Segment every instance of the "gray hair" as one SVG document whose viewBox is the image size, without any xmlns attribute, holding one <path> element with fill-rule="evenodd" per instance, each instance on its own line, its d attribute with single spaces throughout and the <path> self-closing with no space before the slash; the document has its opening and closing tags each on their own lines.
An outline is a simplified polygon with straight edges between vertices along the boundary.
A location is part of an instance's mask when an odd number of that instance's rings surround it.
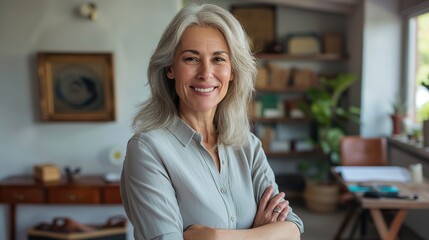
<svg viewBox="0 0 429 240">
<path fill-rule="evenodd" d="M 235 146 L 240 146 L 246 143 L 250 129 L 248 109 L 254 90 L 254 83 L 257 70 L 255 58 L 251 52 L 247 35 L 238 21 L 231 13 L 224 9 L 215 5 L 209 4 L 198 5 L 192 4 L 180 10 L 167 27 L 161 38 L 155 51 L 150 59 L 148 70 L 148 82 L 152 96 L 141 105 L 141 109 L 135 116 L 133 123 L 134 131 L 139 132 L 162 128 L 172 123 L 177 115 L 179 98 L 175 90 L 174 81 L 169 80 L 166 75 L 166 70 L 173 62 L 175 51 L 184 32 L 188 27 L 196 25 L 214 27 L 222 32 L 229 46 L 234 80 L 230 82 L 229 88 L 225 97 L 218 105 L 214 121 L 218 134 L 218 141 L 226 145 Z"/>
</svg>

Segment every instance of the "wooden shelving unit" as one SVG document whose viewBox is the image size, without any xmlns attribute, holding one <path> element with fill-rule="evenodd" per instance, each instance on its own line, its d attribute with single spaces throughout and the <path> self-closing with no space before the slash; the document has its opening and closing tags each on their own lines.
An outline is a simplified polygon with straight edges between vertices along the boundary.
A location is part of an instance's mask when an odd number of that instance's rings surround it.
<svg viewBox="0 0 429 240">
<path fill-rule="evenodd" d="M 291 60 L 296 61 L 300 60 L 305 61 L 343 61 L 347 59 L 347 56 L 335 54 L 313 54 L 309 55 L 291 54 L 287 54 L 281 53 L 277 54 L 269 53 L 262 53 L 254 55 L 256 58 L 262 60 Z"/>
</svg>

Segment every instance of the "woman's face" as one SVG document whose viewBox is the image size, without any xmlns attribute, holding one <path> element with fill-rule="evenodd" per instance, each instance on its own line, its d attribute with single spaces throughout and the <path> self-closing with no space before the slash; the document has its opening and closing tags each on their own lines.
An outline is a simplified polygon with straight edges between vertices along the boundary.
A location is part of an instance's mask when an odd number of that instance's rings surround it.
<svg viewBox="0 0 429 240">
<path fill-rule="evenodd" d="M 233 77 L 231 67 L 229 48 L 223 35 L 219 30 L 210 27 L 190 26 L 184 33 L 176 50 L 173 63 L 167 72 L 167 78 L 175 80 L 175 88 L 180 100 L 180 113 L 185 114 L 214 113 L 218 104 L 225 96 L 227 92 L 229 84 Z"/>
</svg>

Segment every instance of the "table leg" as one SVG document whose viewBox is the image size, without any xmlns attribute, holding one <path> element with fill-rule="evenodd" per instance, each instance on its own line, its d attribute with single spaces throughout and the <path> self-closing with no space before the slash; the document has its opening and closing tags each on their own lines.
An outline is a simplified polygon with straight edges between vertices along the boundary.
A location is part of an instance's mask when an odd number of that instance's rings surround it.
<svg viewBox="0 0 429 240">
<path fill-rule="evenodd" d="M 15 229 L 16 211 L 16 205 L 14 204 L 10 204 L 9 207 L 9 239 L 11 240 L 15 240 Z"/>
<path fill-rule="evenodd" d="M 392 240 L 396 239 L 398 233 L 407 213 L 407 209 L 399 209 L 395 216 L 389 229 L 381 213 L 380 209 L 370 209 L 371 215 L 374 221 L 377 230 L 383 240 Z"/>
<path fill-rule="evenodd" d="M 351 221 L 353 216 L 355 215 L 358 210 L 358 207 L 356 206 L 351 206 L 348 211 L 340 226 L 340 227 L 336 233 L 334 239 L 336 240 L 340 240 L 342 235 L 345 230 L 347 226 L 350 222 Z"/>
</svg>

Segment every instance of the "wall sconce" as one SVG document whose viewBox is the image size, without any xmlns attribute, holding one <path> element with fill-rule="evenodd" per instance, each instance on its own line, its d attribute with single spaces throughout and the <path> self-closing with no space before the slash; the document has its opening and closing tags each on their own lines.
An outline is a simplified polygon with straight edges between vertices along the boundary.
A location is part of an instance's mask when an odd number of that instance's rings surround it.
<svg viewBox="0 0 429 240">
<path fill-rule="evenodd" d="M 95 21 L 97 18 L 97 7 L 95 3 L 85 3 L 81 5 L 79 9 L 80 15 L 93 21 Z"/>
</svg>

